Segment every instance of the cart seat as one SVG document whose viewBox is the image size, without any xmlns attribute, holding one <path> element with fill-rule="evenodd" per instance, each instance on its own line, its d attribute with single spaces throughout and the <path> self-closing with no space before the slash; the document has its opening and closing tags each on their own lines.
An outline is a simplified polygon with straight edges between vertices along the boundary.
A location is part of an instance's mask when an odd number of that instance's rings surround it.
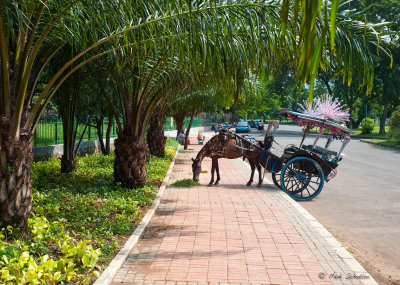
<svg viewBox="0 0 400 285">
<path fill-rule="evenodd" d="M 318 146 L 308 145 L 303 145 L 302 148 L 306 150 L 310 151 L 319 155 L 321 155 L 324 157 L 335 156 L 335 157 L 337 156 L 337 152 L 330 150 L 329 149 Z"/>
</svg>

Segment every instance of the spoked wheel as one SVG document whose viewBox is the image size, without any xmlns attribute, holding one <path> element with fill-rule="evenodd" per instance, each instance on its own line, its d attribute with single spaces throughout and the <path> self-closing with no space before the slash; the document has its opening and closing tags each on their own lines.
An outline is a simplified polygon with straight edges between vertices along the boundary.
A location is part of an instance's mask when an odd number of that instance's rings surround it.
<svg viewBox="0 0 400 285">
<path fill-rule="evenodd" d="M 285 192 L 295 200 L 310 200 L 317 196 L 323 188 L 324 182 L 324 175 L 322 170 L 319 164 L 314 160 L 310 158 L 306 157 L 296 157 L 288 162 L 284 167 L 280 178 L 280 182 Z"/>
<path fill-rule="evenodd" d="M 282 189 L 281 182 L 281 176 L 282 172 L 280 171 L 276 173 L 272 173 L 272 178 L 274 183 L 278 188 Z"/>
</svg>

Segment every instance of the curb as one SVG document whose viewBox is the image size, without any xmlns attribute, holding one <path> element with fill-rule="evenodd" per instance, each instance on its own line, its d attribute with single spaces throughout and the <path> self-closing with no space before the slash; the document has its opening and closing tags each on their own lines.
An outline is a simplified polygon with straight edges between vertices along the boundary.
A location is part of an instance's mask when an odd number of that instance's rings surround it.
<svg viewBox="0 0 400 285">
<path fill-rule="evenodd" d="M 283 191 L 276 191 L 280 193 L 281 198 L 285 199 L 304 219 L 310 223 L 310 224 L 319 235 L 324 238 L 341 260 L 355 273 L 368 276 L 368 278 L 359 280 L 362 284 L 375 285 L 379 285 L 374 279 L 355 258 L 354 256 L 350 254 L 344 246 L 313 216 L 303 207 L 293 199 L 289 196 Z M 264 177 L 264 182 L 275 186 L 273 182 L 268 179 L 269 178 Z M 244 161 L 240 161 L 249 167 L 251 166 Z"/>
<path fill-rule="evenodd" d="M 121 249 L 101 275 L 93 284 L 96 285 L 107 285 L 111 283 L 116 274 L 122 266 L 128 256 L 130 252 L 137 243 L 154 214 L 158 207 L 160 203 L 161 199 L 166 187 L 176 160 L 180 148 L 180 144 L 176 150 L 176 153 L 172 160 L 169 168 L 158 191 L 157 195 L 150 209 L 148 209 L 140 224 L 136 228 L 122 249 Z"/>
<path fill-rule="evenodd" d="M 326 241 L 332 248 L 342 261 L 355 273 L 368 276 L 368 278 L 359 280 L 362 284 L 368 284 L 379 285 L 374 279 L 371 274 L 369 274 L 361 264 L 356 260 L 354 256 L 350 254 L 344 246 L 313 216 L 303 207 L 298 203 L 282 191 L 281 196 L 289 202 L 297 211 L 304 219 L 308 221 L 319 235 L 323 237 Z M 269 183 L 271 182 L 267 180 Z"/>
</svg>

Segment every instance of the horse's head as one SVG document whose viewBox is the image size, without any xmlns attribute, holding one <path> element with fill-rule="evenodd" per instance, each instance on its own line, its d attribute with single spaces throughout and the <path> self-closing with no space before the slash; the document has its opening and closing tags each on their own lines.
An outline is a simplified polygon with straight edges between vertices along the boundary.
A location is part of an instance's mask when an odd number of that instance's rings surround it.
<svg viewBox="0 0 400 285">
<path fill-rule="evenodd" d="M 192 158 L 193 163 L 192 164 L 193 180 L 193 181 L 198 182 L 199 180 L 199 176 L 201 172 L 201 163 L 200 159 L 197 158 L 195 159 Z"/>
</svg>

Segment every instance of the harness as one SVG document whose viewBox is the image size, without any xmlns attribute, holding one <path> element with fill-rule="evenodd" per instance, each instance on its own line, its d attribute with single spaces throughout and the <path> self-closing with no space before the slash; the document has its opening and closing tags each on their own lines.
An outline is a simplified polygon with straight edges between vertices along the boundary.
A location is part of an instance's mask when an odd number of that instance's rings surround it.
<svg viewBox="0 0 400 285">
<path fill-rule="evenodd" d="M 214 155 L 222 157 L 225 155 L 218 152 L 212 151 L 211 152 L 212 157 Z"/>
<path fill-rule="evenodd" d="M 227 141 L 234 138 L 235 140 L 234 145 L 239 151 L 241 156 L 243 156 L 249 159 L 253 159 L 259 156 L 259 153 L 252 143 L 247 141 L 249 145 L 250 146 L 246 147 L 243 145 L 243 140 L 245 140 L 245 138 L 243 138 L 230 132 L 225 131 L 221 131 L 219 134 L 220 139 L 219 140 L 219 144 L 216 149 L 209 143 L 212 141 L 209 141 L 205 144 L 210 146 L 209 147 L 211 156 L 225 157 L 227 151 L 226 150 Z M 255 152 L 255 154 L 254 155 L 250 155 L 245 153 L 246 151 L 251 152 Z"/>
</svg>

